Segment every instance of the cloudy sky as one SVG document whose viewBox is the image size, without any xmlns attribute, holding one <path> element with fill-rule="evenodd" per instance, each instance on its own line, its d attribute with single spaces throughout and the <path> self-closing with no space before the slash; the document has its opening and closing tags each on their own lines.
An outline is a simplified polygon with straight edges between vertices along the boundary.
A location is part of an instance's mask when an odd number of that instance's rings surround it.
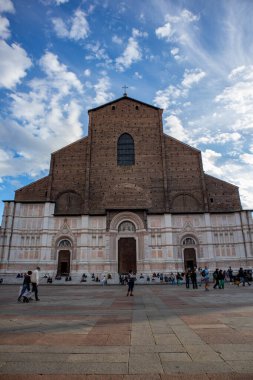
<svg viewBox="0 0 253 380">
<path fill-rule="evenodd" d="M 163 108 L 164 129 L 166 133 L 201 150 L 205 172 L 239 186 L 243 208 L 253 209 L 253 0 L 117 0 L 0 0 L 0 200 L 13 200 L 15 190 L 48 174 L 51 153 L 87 134 L 87 110 L 123 96 L 123 85 L 128 86 L 127 92 L 130 97 Z M 2 215 L 3 205 L 1 201 L 0 210 Z"/>
</svg>

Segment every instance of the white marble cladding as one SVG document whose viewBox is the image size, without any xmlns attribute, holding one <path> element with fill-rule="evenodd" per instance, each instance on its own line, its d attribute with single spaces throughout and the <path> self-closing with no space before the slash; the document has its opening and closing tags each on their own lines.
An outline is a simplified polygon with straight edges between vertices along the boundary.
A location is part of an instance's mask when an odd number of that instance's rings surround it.
<svg viewBox="0 0 253 380">
<path fill-rule="evenodd" d="M 49 273 L 56 273 L 58 258 L 59 244 L 62 239 L 70 240 L 71 264 L 71 272 L 82 273 L 86 271 L 95 272 L 117 272 L 118 253 L 117 244 L 120 234 L 116 229 L 106 231 L 106 216 L 98 216 L 54 217 L 54 203 L 43 203 L 39 204 L 6 202 L 2 222 L 0 237 L 0 271 L 14 272 L 39 263 L 41 267 L 45 267 Z M 186 238 L 193 238 L 194 244 L 189 247 L 195 249 L 197 266 L 209 265 L 212 270 L 219 265 L 231 265 L 237 267 L 241 265 L 252 267 L 253 263 L 253 227 L 252 214 L 249 210 L 235 213 L 218 214 L 156 215 L 149 215 L 147 219 L 147 230 L 130 231 L 136 240 L 137 269 L 148 272 L 161 271 L 166 272 L 175 270 L 184 271 L 184 249 L 188 247 L 184 242 Z"/>
</svg>

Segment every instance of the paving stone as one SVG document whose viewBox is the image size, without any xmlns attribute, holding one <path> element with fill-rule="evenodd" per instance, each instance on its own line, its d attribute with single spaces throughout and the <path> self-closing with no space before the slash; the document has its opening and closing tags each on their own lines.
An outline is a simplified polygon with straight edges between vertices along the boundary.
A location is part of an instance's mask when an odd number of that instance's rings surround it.
<svg viewBox="0 0 253 380">
<path fill-rule="evenodd" d="M 129 372 L 130 374 L 149 373 L 163 373 L 163 369 L 160 360 L 159 355 L 155 353 L 149 353 L 135 354 L 131 353 L 129 359 Z"/>
<path fill-rule="evenodd" d="M 189 361 L 190 362 L 192 361 L 190 355 L 189 357 L 188 353 L 160 353 L 159 355 L 162 362 L 172 361 L 175 362 L 179 361 L 180 362 L 185 362 Z"/>
<path fill-rule="evenodd" d="M 17 287 L 9 285 L 1 287 L 0 300 L 0 380 L 103 380 L 174 380 L 253 380 L 253 321 L 252 288 L 227 288 L 223 293 L 210 289 L 208 296 L 203 295 L 203 289 L 187 292 L 184 287 L 154 286 L 136 286 L 134 300 L 128 300 L 121 286 L 102 287 L 58 286 L 51 287 L 41 286 L 40 291 L 42 302 L 25 305 L 16 302 Z"/>
<path fill-rule="evenodd" d="M 210 362 L 205 362 L 201 363 L 197 362 L 182 361 L 182 362 L 172 362 L 167 361 L 169 362 L 163 362 L 162 365 L 165 373 L 184 373 L 188 374 L 192 373 L 214 373 L 233 372 L 232 368 L 227 364 L 223 362 L 224 363 Z"/>
</svg>

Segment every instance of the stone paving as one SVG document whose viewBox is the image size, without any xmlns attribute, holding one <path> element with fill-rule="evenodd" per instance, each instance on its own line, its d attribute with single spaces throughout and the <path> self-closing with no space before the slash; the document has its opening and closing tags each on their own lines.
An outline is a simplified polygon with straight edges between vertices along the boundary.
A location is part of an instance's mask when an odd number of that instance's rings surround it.
<svg viewBox="0 0 253 380">
<path fill-rule="evenodd" d="M 45 285 L 39 287 L 40 302 L 17 303 L 17 285 L 0 285 L 0 380 L 14 380 L 18 379 L 35 380 L 146 380 L 228 380 L 253 380 L 253 287 L 237 287 L 227 284 L 224 290 L 210 288 L 210 292 L 205 292 L 202 286 L 196 290 L 167 285 L 136 285 L 134 297 L 126 297 L 126 287 L 118 285 L 111 286 Z"/>
</svg>

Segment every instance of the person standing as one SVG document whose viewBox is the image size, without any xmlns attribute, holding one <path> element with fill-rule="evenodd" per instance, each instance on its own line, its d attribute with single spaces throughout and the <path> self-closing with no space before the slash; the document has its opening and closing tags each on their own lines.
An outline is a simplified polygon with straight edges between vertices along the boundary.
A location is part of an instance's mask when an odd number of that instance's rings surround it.
<svg viewBox="0 0 253 380">
<path fill-rule="evenodd" d="M 209 271 L 207 266 L 205 266 L 205 268 L 202 272 L 202 276 L 204 277 L 205 289 L 205 291 L 209 291 Z"/>
<path fill-rule="evenodd" d="M 219 274 L 219 270 L 217 267 L 213 274 L 213 278 L 214 284 L 213 288 L 215 289 L 218 285 L 219 288 L 219 280 L 218 276 Z"/>
<path fill-rule="evenodd" d="M 41 300 L 38 297 L 38 293 L 39 277 L 40 267 L 37 267 L 36 270 L 34 270 L 31 276 L 32 289 L 32 293 L 33 292 L 35 293 L 35 297 L 36 301 L 37 301 Z"/>
<path fill-rule="evenodd" d="M 233 281 L 233 271 L 230 265 L 227 272 L 230 280 L 230 283 L 234 282 Z"/>
<path fill-rule="evenodd" d="M 133 291 L 135 279 L 135 277 L 132 271 L 133 270 L 129 270 L 128 277 L 128 290 L 127 295 L 128 297 L 130 292 L 130 296 L 133 296 Z"/>
<path fill-rule="evenodd" d="M 190 285 L 190 280 L 191 274 L 190 269 L 188 269 L 185 274 L 186 288 L 189 289 Z"/>
<path fill-rule="evenodd" d="M 223 271 L 220 269 L 218 273 L 219 289 L 224 289 L 225 273 L 225 271 Z"/>
<path fill-rule="evenodd" d="M 193 268 L 190 275 L 193 287 L 193 289 L 198 289 L 197 280 L 197 275 L 196 270 L 197 269 Z"/>
<path fill-rule="evenodd" d="M 23 282 L 23 286 L 19 296 L 18 298 L 18 302 L 20 302 L 23 295 L 26 291 L 30 291 L 30 287 L 32 271 L 29 271 L 25 274 Z"/>
</svg>

